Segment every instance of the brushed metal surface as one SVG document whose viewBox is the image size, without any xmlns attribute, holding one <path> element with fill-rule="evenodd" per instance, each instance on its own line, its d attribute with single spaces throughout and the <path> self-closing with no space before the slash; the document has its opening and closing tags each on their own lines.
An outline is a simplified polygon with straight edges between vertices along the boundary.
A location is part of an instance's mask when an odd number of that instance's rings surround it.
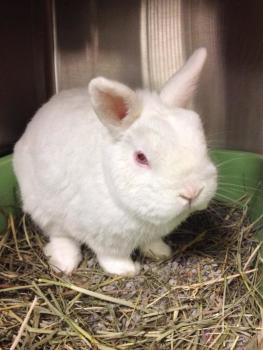
<svg viewBox="0 0 263 350">
<path fill-rule="evenodd" d="M 202 78 L 199 91 L 193 102 L 193 107 L 202 115 L 210 146 L 259 152 L 263 150 L 263 0 L 255 0 L 251 2 L 243 0 L 103 0 L 53 1 L 54 67 L 50 65 L 52 53 L 52 38 L 45 23 L 50 22 L 51 14 L 41 10 L 43 4 L 33 7 L 36 2 L 30 0 L 27 7 L 16 6 L 13 10 L 6 2 L 4 8 L 9 11 L 1 23 L 4 50 L 0 68 L 2 78 L 0 132 L 0 152 L 8 149 L 19 136 L 33 113 L 48 96 L 52 85 L 52 74 L 54 70 L 57 90 L 87 84 L 92 77 L 102 75 L 125 82 L 132 87 L 148 87 L 157 90 L 167 78 L 175 71 L 196 47 L 205 46 L 208 51 L 208 59 Z M 27 16 L 29 8 L 37 9 Z"/>
<path fill-rule="evenodd" d="M 1 4 L 0 37 L 1 44 L 0 69 L 0 156 L 11 152 L 15 141 L 20 137 L 24 130 L 26 125 L 39 106 L 44 103 L 53 92 L 52 79 L 53 63 L 51 62 L 52 50 L 52 43 L 49 31 L 52 27 L 49 21 L 51 8 L 49 0 L 36 0 L 12 1 L 3 0 Z"/>
<path fill-rule="evenodd" d="M 207 47 L 209 56 L 206 68 L 204 72 L 201 88 L 196 100 L 197 109 L 203 114 L 209 137 L 214 144 L 225 148 L 261 152 L 263 151 L 263 33 L 263 2 L 259 0 L 249 2 L 244 0 L 218 1 L 201 0 L 197 1 L 187 0 L 183 2 L 183 9 L 182 13 L 184 26 L 184 40 L 188 54 L 194 48 L 202 45 Z"/>
<path fill-rule="evenodd" d="M 98 75 L 102 75 L 114 79 L 123 81 L 132 86 L 136 86 L 141 85 L 140 54 L 140 43 L 139 39 L 140 27 L 140 18 L 139 14 L 140 4 L 140 0 L 98 0 L 79 0 L 77 1 L 55 1 L 54 5 L 56 24 L 55 66 L 56 72 L 57 90 L 65 89 L 73 86 L 86 85 L 91 78 Z"/>
<path fill-rule="evenodd" d="M 126 1 L 116 0 L 81 0 L 76 2 L 64 1 L 55 2 L 56 22 L 56 73 L 58 90 L 78 85 L 85 85 L 93 76 L 102 75 L 125 82 L 133 87 L 143 86 L 156 89 L 175 71 L 196 47 L 205 46 L 208 51 L 208 60 L 202 78 L 199 91 L 192 105 L 202 116 L 210 144 L 214 147 L 262 152 L 263 147 L 263 4 L 261 0 L 250 2 L 243 0 L 140 0 L 130 0 Z"/>
</svg>

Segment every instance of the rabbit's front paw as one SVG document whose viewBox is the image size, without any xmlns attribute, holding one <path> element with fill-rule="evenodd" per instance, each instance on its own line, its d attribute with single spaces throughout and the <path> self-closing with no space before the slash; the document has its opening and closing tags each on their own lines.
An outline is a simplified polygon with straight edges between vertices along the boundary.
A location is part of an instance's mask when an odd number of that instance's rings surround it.
<svg viewBox="0 0 263 350">
<path fill-rule="evenodd" d="M 73 240 L 69 238 L 63 237 L 55 237 L 50 239 L 50 242 L 45 246 L 44 251 L 45 255 L 49 258 L 49 262 L 52 268 L 57 272 L 62 272 L 66 274 L 70 274 L 79 264 L 82 258 L 79 244 Z"/>
<path fill-rule="evenodd" d="M 98 260 L 102 268 L 107 272 L 111 274 L 114 274 L 124 276 L 134 276 L 138 274 L 140 270 L 140 266 L 139 263 L 134 262 L 129 258 L 118 257 L 106 256 L 98 256 Z"/>
<path fill-rule="evenodd" d="M 148 257 L 153 258 L 163 259 L 171 257 L 172 253 L 172 250 L 170 246 L 165 243 L 162 239 L 161 239 L 151 242 L 147 245 L 140 247 L 140 249 L 144 255 Z"/>
</svg>

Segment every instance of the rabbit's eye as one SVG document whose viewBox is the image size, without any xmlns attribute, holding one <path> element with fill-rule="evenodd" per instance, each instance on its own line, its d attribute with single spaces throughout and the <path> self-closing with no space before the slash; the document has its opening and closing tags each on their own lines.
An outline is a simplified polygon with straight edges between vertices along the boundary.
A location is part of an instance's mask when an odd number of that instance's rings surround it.
<svg viewBox="0 0 263 350">
<path fill-rule="evenodd" d="M 144 166 L 149 166 L 149 162 L 147 158 L 143 152 L 139 151 L 137 151 L 134 156 L 135 160 L 139 165 Z"/>
</svg>

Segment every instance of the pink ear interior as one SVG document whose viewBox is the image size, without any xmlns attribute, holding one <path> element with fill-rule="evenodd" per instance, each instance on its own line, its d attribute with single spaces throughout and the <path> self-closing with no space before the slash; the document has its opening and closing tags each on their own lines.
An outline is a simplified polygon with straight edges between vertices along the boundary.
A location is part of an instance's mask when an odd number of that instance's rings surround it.
<svg viewBox="0 0 263 350">
<path fill-rule="evenodd" d="M 127 116 L 128 112 L 128 108 L 123 98 L 119 96 L 110 94 L 110 93 L 103 92 L 103 101 L 104 99 L 106 109 L 117 119 L 121 120 Z"/>
</svg>

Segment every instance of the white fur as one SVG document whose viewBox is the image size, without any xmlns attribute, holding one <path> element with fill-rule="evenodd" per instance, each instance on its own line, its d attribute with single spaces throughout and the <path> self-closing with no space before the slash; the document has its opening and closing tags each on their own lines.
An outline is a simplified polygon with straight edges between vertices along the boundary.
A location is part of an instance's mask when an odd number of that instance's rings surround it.
<svg viewBox="0 0 263 350">
<path fill-rule="evenodd" d="M 177 106 L 186 107 L 189 101 L 193 95 L 197 87 L 198 82 L 200 74 L 203 68 L 207 56 L 207 52 L 205 48 L 200 48 L 194 52 L 194 53 L 189 59 L 184 66 L 169 79 L 163 88 L 160 95 L 163 101 L 169 106 Z"/>
<path fill-rule="evenodd" d="M 115 256 L 113 257 L 104 253 L 103 255 L 98 255 L 97 257 L 100 264 L 104 269 L 107 273 L 128 276 L 134 276 L 139 273 L 140 269 L 140 266 L 138 262 L 134 262 L 128 257 Z"/>
<path fill-rule="evenodd" d="M 151 247 L 151 242 L 158 241 L 178 225 L 192 212 L 206 207 L 216 190 L 216 169 L 208 157 L 206 143 L 200 118 L 196 113 L 165 102 L 158 94 L 145 91 L 134 92 L 125 85 L 102 78 L 96 78 L 91 81 L 88 89 L 76 89 L 62 92 L 54 97 L 38 111 L 28 126 L 24 134 L 15 146 L 14 157 L 14 167 L 21 190 L 24 211 L 29 213 L 50 239 L 45 253 L 50 256 L 51 263 L 64 272 L 69 273 L 76 267 L 80 260 L 80 244 L 85 243 L 95 252 L 101 265 L 107 272 L 119 274 L 133 275 L 137 273 L 139 268 L 130 259 L 131 252 L 138 247 Z M 185 97 L 190 98 L 193 92 L 191 81 L 196 81 L 201 69 L 192 57 L 183 69 L 188 78 L 183 73 L 172 79 L 171 90 L 165 85 L 165 92 L 161 96 L 172 96 L 173 92 L 177 95 L 176 101 L 185 101 Z M 179 195 L 188 187 L 203 189 L 189 208 L 189 203 Z M 134 151 L 143 151 L 151 163 L 149 168 L 139 166 L 134 159 Z M 160 254 L 157 249 L 153 249 L 155 254 L 161 255 L 165 249 L 160 244 Z M 123 118 L 121 111 L 127 110 L 127 115 Z M 181 78 L 183 87 L 179 92 Z"/>
<path fill-rule="evenodd" d="M 82 258 L 80 250 L 80 245 L 74 240 L 70 238 L 64 237 L 51 237 L 50 241 L 44 249 L 46 256 L 50 258 L 50 263 L 53 268 L 58 272 L 62 271 L 69 274 L 78 266 Z"/>
<path fill-rule="evenodd" d="M 144 246 L 141 246 L 140 248 L 144 255 L 153 258 L 168 258 L 172 255 L 172 251 L 170 246 L 165 243 L 162 239 L 158 239 L 151 242 L 150 242 Z"/>
</svg>

